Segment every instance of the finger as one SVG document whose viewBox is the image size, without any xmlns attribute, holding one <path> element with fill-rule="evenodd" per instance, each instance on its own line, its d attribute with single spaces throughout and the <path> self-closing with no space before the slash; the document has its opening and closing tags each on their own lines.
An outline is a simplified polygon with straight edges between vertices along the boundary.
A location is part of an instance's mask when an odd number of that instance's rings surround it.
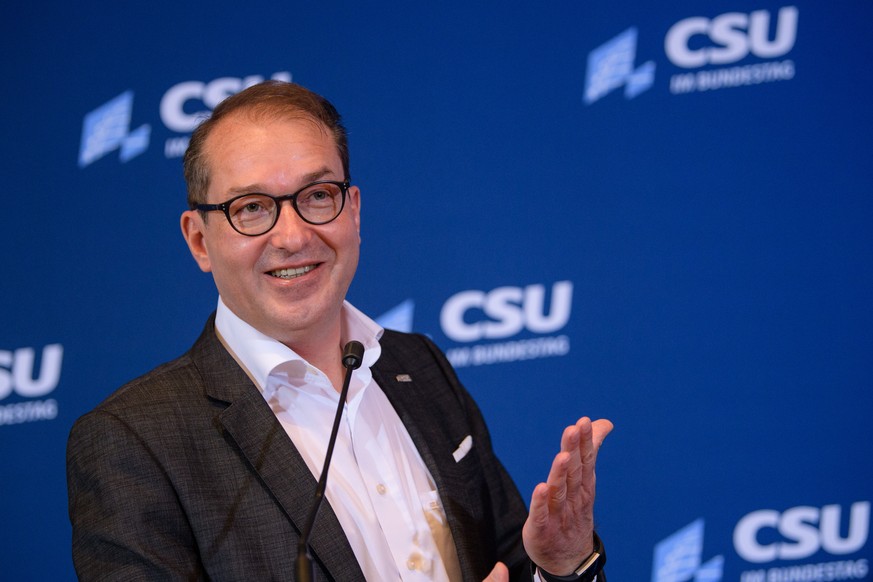
<svg viewBox="0 0 873 582">
<path fill-rule="evenodd" d="M 610 421 L 603 419 L 593 422 L 587 417 L 582 417 L 577 422 L 575 426 L 578 432 L 578 454 L 580 461 L 580 467 L 578 472 L 571 470 L 568 477 L 568 484 L 570 499 L 579 501 L 583 506 L 592 503 L 596 478 L 595 473 L 595 468 L 598 452 L 603 441 L 612 429 L 613 425 Z"/>
<path fill-rule="evenodd" d="M 540 483 L 534 489 L 531 498 L 528 521 L 537 529 L 545 528 L 549 522 L 550 510 L 551 487 L 546 483 Z"/>
<path fill-rule="evenodd" d="M 549 474 L 547 481 L 548 489 L 548 506 L 551 511 L 559 510 L 568 497 L 568 471 L 573 461 L 571 453 L 562 451 L 555 456 Z"/>
<path fill-rule="evenodd" d="M 580 434 L 579 427 L 583 419 L 580 419 L 576 424 L 568 426 L 563 430 L 561 441 L 561 451 L 568 452 L 574 455 L 578 450 Z"/>
<path fill-rule="evenodd" d="M 596 452 L 593 440 L 593 424 L 589 417 L 583 417 L 577 421 L 576 426 L 579 431 L 579 452 L 580 460 L 584 468 L 585 474 L 593 473 L 594 464 L 596 459 Z"/>
<path fill-rule="evenodd" d="M 600 448 L 607 435 L 611 432 L 614 426 L 612 422 L 606 419 L 602 419 L 592 422 L 586 416 L 578 420 L 576 426 L 580 432 L 579 442 L 581 459 L 584 464 L 593 466 Z"/>
<path fill-rule="evenodd" d="M 570 453 L 570 465 L 569 470 L 572 472 L 577 469 L 577 465 L 582 463 L 584 459 L 583 456 L 585 452 L 585 441 L 591 441 L 591 419 L 586 416 L 584 416 L 571 425 L 564 429 L 564 433 L 561 439 L 561 450 Z"/>
<path fill-rule="evenodd" d="M 502 562 L 498 562 L 489 574 L 482 582 L 508 582 L 509 578 L 509 574 L 508 569 Z"/>
<path fill-rule="evenodd" d="M 610 421 L 606 419 L 599 419 L 592 424 L 593 432 L 593 440 L 595 451 L 598 451 L 607 435 L 613 430 L 614 424 Z"/>
<path fill-rule="evenodd" d="M 565 480 L 567 490 L 566 494 L 569 499 L 573 499 L 577 496 L 585 478 L 583 458 L 584 449 L 583 445 L 585 440 L 590 438 L 590 421 L 586 418 L 579 421 L 574 425 L 567 427 L 562 435 L 562 451 L 566 451 L 568 455 L 565 472 Z M 587 426 L 583 420 L 589 422 Z"/>
</svg>

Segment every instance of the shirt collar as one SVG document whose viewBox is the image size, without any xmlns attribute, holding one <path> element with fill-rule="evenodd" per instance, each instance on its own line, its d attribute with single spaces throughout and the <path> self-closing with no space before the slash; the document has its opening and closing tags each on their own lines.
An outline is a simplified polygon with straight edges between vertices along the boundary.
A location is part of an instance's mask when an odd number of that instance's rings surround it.
<svg viewBox="0 0 873 582">
<path fill-rule="evenodd" d="M 244 321 L 229 309 L 219 297 L 215 321 L 216 331 L 237 362 L 244 368 L 260 390 L 264 393 L 269 376 L 282 366 L 284 375 L 290 371 L 297 370 L 301 376 L 309 372 L 313 372 L 315 368 L 293 350 L 280 342 L 262 333 Z M 345 300 L 341 310 L 342 326 L 342 343 L 352 340 L 360 341 L 365 349 L 361 367 L 354 374 L 363 384 L 367 384 L 372 376 L 370 368 L 377 361 L 381 354 L 380 339 L 385 329 Z"/>
</svg>

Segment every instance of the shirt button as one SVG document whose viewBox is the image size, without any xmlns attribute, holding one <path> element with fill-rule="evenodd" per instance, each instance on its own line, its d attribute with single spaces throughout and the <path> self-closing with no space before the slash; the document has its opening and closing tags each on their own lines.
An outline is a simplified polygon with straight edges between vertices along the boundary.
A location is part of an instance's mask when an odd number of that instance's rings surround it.
<svg viewBox="0 0 873 582">
<path fill-rule="evenodd" d="M 385 485 L 380 483 L 376 486 L 376 490 L 379 495 L 383 495 L 386 493 L 387 489 Z"/>
</svg>

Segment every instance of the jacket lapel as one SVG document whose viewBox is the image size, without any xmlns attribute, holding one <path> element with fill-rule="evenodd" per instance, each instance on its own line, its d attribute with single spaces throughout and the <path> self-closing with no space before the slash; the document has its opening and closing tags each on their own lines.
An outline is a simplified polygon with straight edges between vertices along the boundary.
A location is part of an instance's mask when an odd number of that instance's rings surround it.
<svg viewBox="0 0 873 582">
<path fill-rule="evenodd" d="M 211 317 L 202 336 L 192 350 L 192 357 L 197 364 L 203 377 L 207 396 L 228 405 L 217 417 L 229 435 L 243 453 L 251 468 L 261 479 L 292 522 L 297 534 L 301 531 L 312 505 L 317 484 L 305 462 L 257 388 L 220 342 L 215 334 Z M 319 511 L 309 543 L 313 555 L 330 573 L 334 579 L 364 579 L 352 550 L 329 502 L 325 499 Z M 295 544 L 289 551 L 296 551 L 296 535 Z"/>
<path fill-rule="evenodd" d="M 465 485 L 451 455 L 446 455 L 442 449 L 435 451 L 433 445 L 445 439 L 444 426 L 421 399 L 421 384 L 427 385 L 427 381 L 417 380 L 397 380 L 397 376 L 403 375 L 374 370 L 374 378 L 386 394 L 400 417 L 418 451 L 434 479 L 441 496 L 447 495 L 466 503 Z"/>
<path fill-rule="evenodd" d="M 403 345 L 394 345 L 391 350 L 383 340 L 383 355 L 373 368 L 374 377 L 393 405 L 433 478 L 443 504 L 455 544 L 463 578 L 469 580 L 476 580 L 476 557 L 466 551 L 479 545 L 477 540 L 468 539 L 467 532 L 477 530 L 470 522 L 481 510 L 469 497 L 469 488 L 455 461 L 447 444 L 456 441 L 458 445 L 467 434 L 462 434 L 467 427 L 456 418 L 446 418 L 435 409 L 434 404 L 438 402 L 445 403 L 456 398 L 444 376 L 430 365 L 418 366 L 415 359 L 423 354 L 420 348 L 405 355 Z"/>
</svg>

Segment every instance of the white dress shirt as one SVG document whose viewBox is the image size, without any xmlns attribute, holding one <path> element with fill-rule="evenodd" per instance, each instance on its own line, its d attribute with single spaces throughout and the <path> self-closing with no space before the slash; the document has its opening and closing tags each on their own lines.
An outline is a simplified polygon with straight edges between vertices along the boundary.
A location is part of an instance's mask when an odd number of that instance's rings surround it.
<svg viewBox="0 0 873 582">
<path fill-rule="evenodd" d="M 353 372 L 327 484 L 326 496 L 344 531 L 367 580 L 444 581 L 461 579 L 457 555 L 441 502 L 433 480 L 398 415 L 372 376 L 370 368 L 382 353 L 378 341 L 384 330 L 346 301 L 343 307 L 343 341 L 359 340 L 365 348 L 362 366 Z M 339 394 L 325 375 L 285 345 L 261 333 L 236 316 L 219 298 L 215 326 L 219 337 L 259 389 L 317 480 L 320 476 L 338 402 Z"/>
</svg>

